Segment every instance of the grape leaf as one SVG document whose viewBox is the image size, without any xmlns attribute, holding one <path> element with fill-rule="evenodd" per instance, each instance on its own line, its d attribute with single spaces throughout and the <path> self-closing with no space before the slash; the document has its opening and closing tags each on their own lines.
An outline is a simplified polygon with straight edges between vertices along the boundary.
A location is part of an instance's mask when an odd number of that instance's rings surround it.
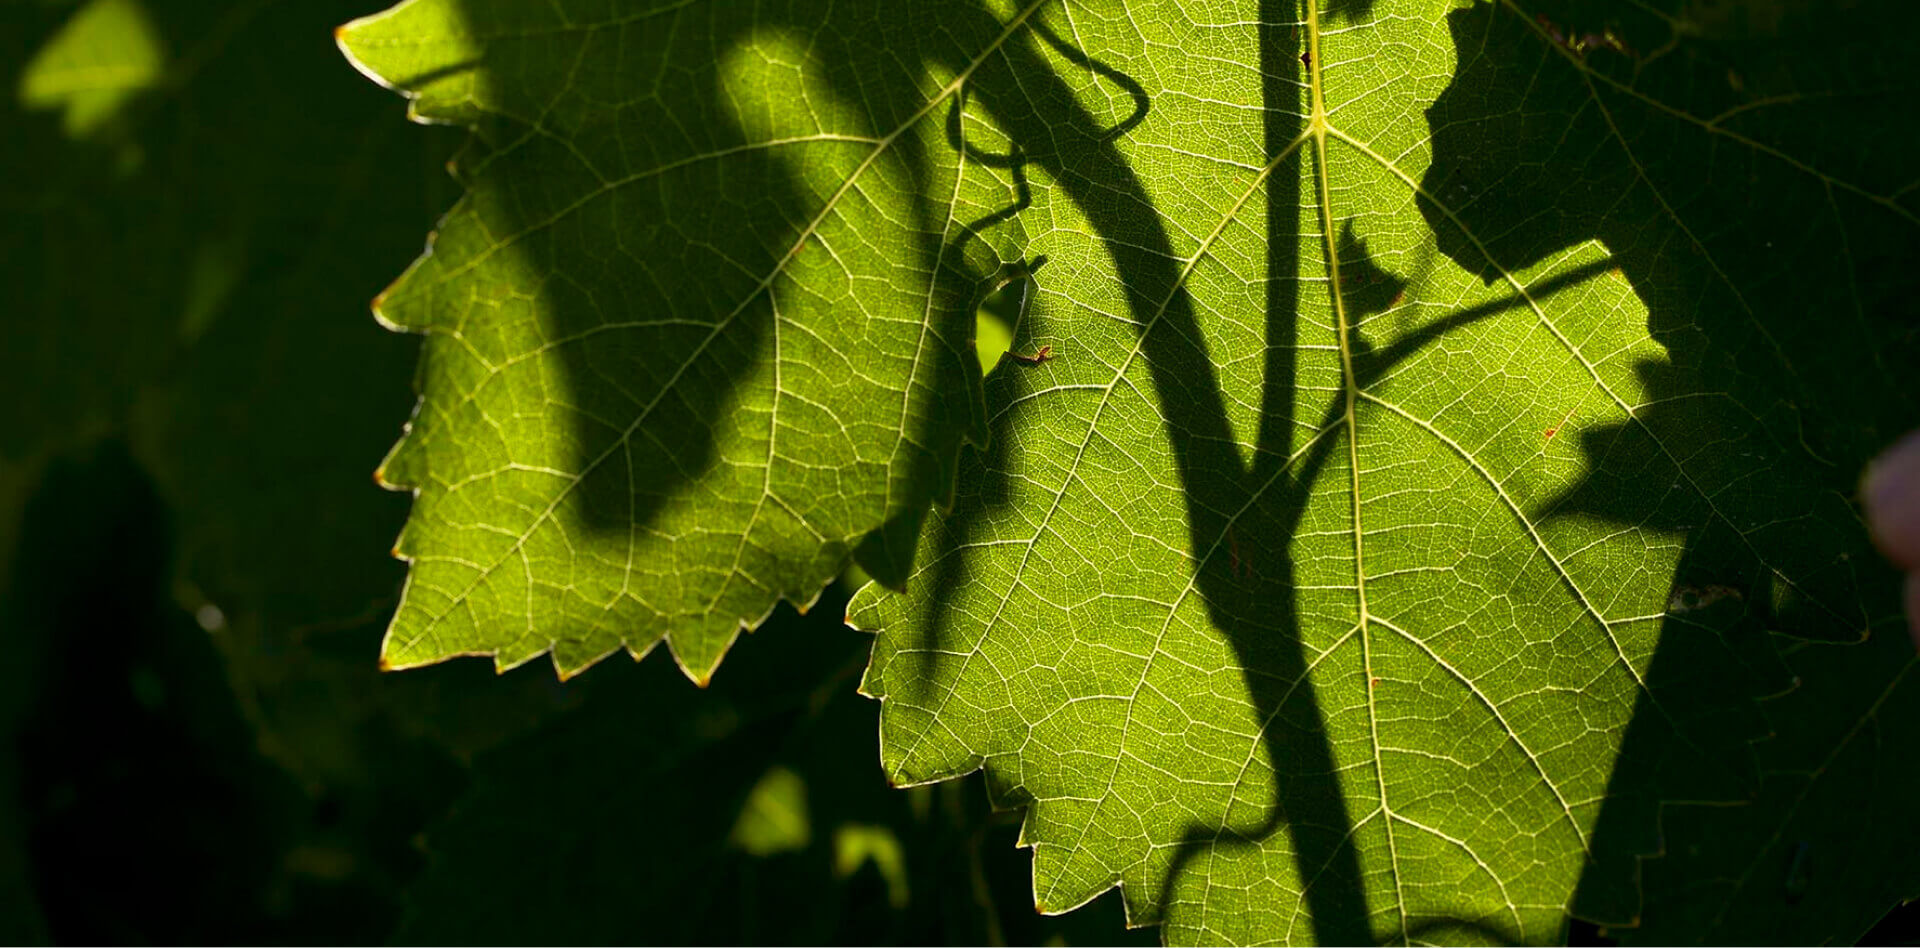
<svg viewBox="0 0 1920 948">
<path fill-rule="evenodd" d="M 1308 68 L 1305 114 L 1267 138 L 1267 155 L 1236 156 L 1242 189 L 1191 199 L 1213 215 L 1170 212 L 1211 176 L 1166 156 L 1223 121 L 1179 114 L 1142 124 L 1129 143 L 1166 129 L 1153 163 L 1051 124 L 1058 157 L 1029 152 L 1081 216 L 1028 248 L 1053 258 L 1034 316 L 1062 358 L 1043 370 L 995 377 L 992 451 L 964 473 L 956 511 L 931 530 L 908 599 L 867 591 L 852 620 L 880 633 L 866 688 L 884 701 L 883 759 L 902 783 L 984 768 L 1004 800 L 1027 804 L 1040 904 L 1062 910 L 1121 882 L 1134 920 L 1166 923 L 1169 941 L 1555 940 L 1570 914 L 1620 926 L 1640 919 L 1639 858 L 1659 852 L 1660 802 L 1765 799 L 1744 743 L 1771 730 L 1750 699 L 1790 685 L 1766 632 L 1853 641 L 1896 603 L 1846 500 L 1863 459 L 1916 417 L 1896 367 L 1912 364 L 1911 279 L 1893 268 L 1915 245 L 1913 207 L 1894 199 L 1903 173 L 1881 152 L 1796 154 L 1832 136 L 1882 129 L 1895 104 L 1885 50 L 1865 50 L 1850 72 L 1779 68 L 1779 41 L 1705 44 L 1690 21 L 1571 5 L 1488 4 L 1429 19 L 1413 4 L 1270 37 Z M 1088 16 L 1073 35 L 1121 73 L 1146 73 Z M 1180 24 L 1144 48 L 1234 49 Z M 1196 102 L 1246 102 L 1246 95 L 1181 89 Z M 1813 729 L 1829 741 L 1852 723 L 1838 714 Z"/>
<path fill-rule="evenodd" d="M 981 15 L 962 25 L 864 7 L 773 12 L 734 7 L 645 6 L 627 9 L 409 3 L 343 28 L 341 43 L 361 69 L 407 91 L 421 120 L 473 123 L 478 133 L 455 167 L 469 194 L 442 224 L 430 250 L 375 306 L 384 321 L 426 335 L 419 412 L 381 477 L 416 490 L 416 505 L 396 551 L 413 564 L 382 658 L 393 668 L 481 653 L 507 668 L 548 652 L 567 675 L 623 646 L 638 656 L 665 637 L 688 675 L 704 682 L 742 626 L 757 624 L 779 598 L 808 603 L 860 547 L 860 563 L 876 577 L 902 576 L 919 521 L 950 475 L 962 437 L 982 438 L 979 372 L 970 339 L 974 304 L 1009 265 L 1012 227 L 982 233 L 1008 196 L 990 172 L 946 149 L 942 114 L 968 73 L 1019 28 Z"/>
<path fill-rule="evenodd" d="M 687 672 L 704 681 L 737 630 L 782 596 L 804 602 L 851 550 L 884 581 L 857 598 L 849 621 L 879 634 L 864 687 L 882 701 L 882 761 L 900 784 L 981 770 L 1001 803 L 1026 806 L 1038 905 L 1064 911 L 1119 883 L 1135 923 L 1164 923 L 1169 941 L 1543 941 L 1562 937 L 1570 914 L 1614 926 L 1643 921 L 1642 862 L 1709 802 L 1767 801 L 1778 761 L 1857 730 L 1861 717 L 1838 709 L 1763 752 L 1795 674 L 1845 675 L 1775 642 L 1855 643 L 1893 613 L 1892 572 L 1874 559 L 1849 497 L 1861 464 L 1920 414 L 1899 378 L 1914 362 L 1916 194 L 1899 159 L 1914 138 L 1900 45 L 1911 11 L 1870 2 L 1823 20 L 1811 6 L 1394 1 L 1081 3 L 519 5 L 413 0 L 342 31 L 355 64 L 412 97 L 417 117 L 476 128 L 457 169 L 469 195 L 378 311 L 428 338 L 417 421 L 386 470 L 418 495 L 400 550 L 414 565 L 385 653 L 396 666 L 480 653 L 510 666 L 549 651 L 563 674 L 666 637 Z M 977 390 L 967 330 L 976 303 L 1012 282 L 1026 300 L 1007 361 Z M 954 502 L 906 551 L 964 438 Z"/>
</svg>

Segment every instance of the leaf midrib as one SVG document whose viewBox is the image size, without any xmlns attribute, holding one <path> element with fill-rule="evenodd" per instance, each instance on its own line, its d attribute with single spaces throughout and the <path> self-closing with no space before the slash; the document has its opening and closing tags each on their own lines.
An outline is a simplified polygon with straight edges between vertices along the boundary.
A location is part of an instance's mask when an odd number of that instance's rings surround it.
<svg viewBox="0 0 1920 948">
<path fill-rule="evenodd" d="M 1324 57 L 1320 46 L 1319 0 L 1306 0 L 1308 48 L 1306 61 L 1311 110 L 1307 129 L 1313 140 L 1323 242 L 1341 362 L 1344 428 L 1348 447 L 1355 589 L 1370 739 L 1373 747 L 1372 762 L 1387 845 L 1389 868 L 1394 886 L 1394 906 L 1399 919 L 1402 944 L 1411 942 L 1394 827 L 1394 817 L 1384 777 L 1384 765 L 1375 697 L 1371 617 L 1367 599 L 1356 406 L 1361 388 L 1354 368 L 1350 335 L 1352 330 L 1345 304 L 1333 212 L 1327 150 L 1329 118 L 1324 99 Z"/>
</svg>

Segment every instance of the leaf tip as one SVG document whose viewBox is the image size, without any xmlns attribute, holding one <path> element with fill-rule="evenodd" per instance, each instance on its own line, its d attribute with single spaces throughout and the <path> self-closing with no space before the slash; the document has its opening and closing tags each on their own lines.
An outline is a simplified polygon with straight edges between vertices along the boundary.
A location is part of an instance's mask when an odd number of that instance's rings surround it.
<svg viewBox="0 0 1920 948">
<path fill-rule="evenodd" d="M 377 322 L 390 331 L 405 331 L 403 327 L 393 320 L 386 312 L 386 303 L 396 284 L 387 287 L 374 296 L 367 306 Z"/>
<path fill-rule="evenodd" d="M 357 29 L 369 23 L 382 14 L 355 19 L 337 27 L 332 31 L 336 47 L 352 67 L 368 79 L 384 88 L 395 91 L 401 91 L 391 83 L 376 69 L 364 61 L 354 48 L 353 35 Z"/>
</svg>

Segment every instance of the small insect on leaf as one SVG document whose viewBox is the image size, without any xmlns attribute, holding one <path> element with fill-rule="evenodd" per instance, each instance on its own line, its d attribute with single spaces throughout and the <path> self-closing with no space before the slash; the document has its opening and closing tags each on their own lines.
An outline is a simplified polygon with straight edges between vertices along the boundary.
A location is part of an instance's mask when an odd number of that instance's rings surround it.
<svg viewBox="0 0 1920 948">
<path fill-rule="evenodd" d="M 1578 406 L 1570 407 L 1567 412 L 1559 422 L 1555 426 L 1545 429 L 1544 434 L 1546 440 L 1551 440 L 1561 428 L 1565 426 Z"/>
<path fill-rule="evenodd" d="M 1007 354 L 1011 357 L 1023 363 L 1031 365 L 1039 365 L 1051 360 L 1054 356 L 1050 345 L 1043 345 L 1035 354 L 1028 355 L 1009 350 Z"/>
</svg>

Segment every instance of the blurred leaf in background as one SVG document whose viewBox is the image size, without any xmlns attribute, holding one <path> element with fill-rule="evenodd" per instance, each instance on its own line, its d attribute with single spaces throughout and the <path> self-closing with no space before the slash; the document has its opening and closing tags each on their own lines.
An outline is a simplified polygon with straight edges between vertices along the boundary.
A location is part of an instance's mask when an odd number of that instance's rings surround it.
<svg viewBox="0 0 1920 948">
<path fill-rule="evenodd" d="M 6 765 L 6 786 L 28 818 L 8 814 L 8 901 L 43 908 L 46 934 L 62 940 L 287 940 L 300 931 L 340 940 L 382 939 L 398 914 L 403 884 L 420 862 L 411 837 L 459 786 L 463 755 L 570 700 L 547 679 L 500 683 L 481 671 L 407 683 L 379 678 L 370 656 L 400 571 L 384 555 L 406 504 L 372 486 L 367 475 L 408 410 L 411 345 L 374 327 L 365 306 L 450 198 L 438 162 L 450 141 L 396 126 L 389 102 L 338 68 L 329 29 L 353 11 L 345 4 L 95 1 L 0 7 L 0 57 L 11 81 L 0 111 L 18 146 L 0 150 L 0 250 L 10 285 L 22 288 L 0 351 L 0 544 L 10 571 L 5 614 L 20 683 L 2 721 L 20 754 Z M 21 509 L 37 517 L 15 543 Z"/>
<path fill-rule="evenodd" d="M 992 814 L 977 781 L 900 790 L 889 787 L 874 760 L 879 706 L 854 691 L 870 641 L 840 624 L 848 590 L 841 584 L 803 617 L 783 606 L 695 703 L 674 667 L 658 660 L 606 668 L 617 681 L 530 737 L 480 757 L 470 789 L 426 837 L 431 864 L 416 891 L 398 940 L 409 943 L 551 942 L 588 944 L 631 940 L 707 944 L 851 944 L 1158 943 L 1154 930 L 1125 931 L 1117 896 L 1065 916 L 1048 918 L 1031 911 L 1028 854 L 1015 848 L 1015 814 Z"/>
<path fill-rule="evenodd" d="M 31 109 L 62 109 L 62 130 L 68 137 L 79 141 L 104 136 L 116 129 L 124 109 L 145 93 L 155 90 L 166 77 L 166 53 L 157 30 L 139 0 L 92 0 L 79 9 L 37 51 L 21 75 L 18 92 L 21 103 Z"/>
</svg>

